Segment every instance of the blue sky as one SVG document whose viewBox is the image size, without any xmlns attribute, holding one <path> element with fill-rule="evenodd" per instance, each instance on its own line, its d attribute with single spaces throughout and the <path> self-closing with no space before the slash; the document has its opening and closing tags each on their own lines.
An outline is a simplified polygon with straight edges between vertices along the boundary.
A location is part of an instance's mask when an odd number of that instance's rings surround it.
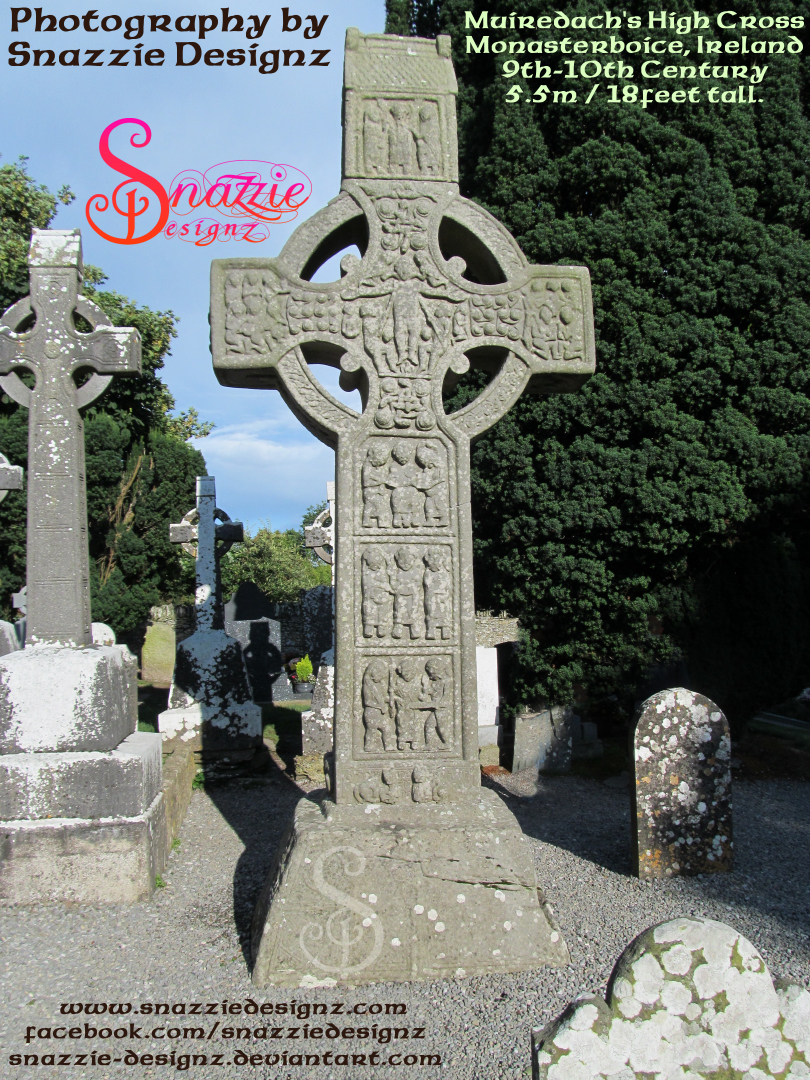
<svg viewBox="0 0 810 1080">
<path fill-rule="evenodd" d="M 54 192 L 67 182 L 76 194 L 76 202 L 59 210 L 53 228 L 81 228 L 85 262 L 101 266 L 109 278 L 106 286 L 156 310 L 170 309 L 181 319 L 163 375 L 180 409 L 197 408 L 201 418 L 215 422 L 216 430 L 198 445 L 217 480 L 218 505 L 253 528 L 268 520 L 275 529 L 299 524 L 306 507 L 325 498 L 325 483 L 334 476 L 334 453 L 307 433 L 274 391 L 252 391 L 221 387 L 213 374 L 208 342 L 209 270 L 211 258 L 275 256 L 295 227 L 338 194 L 340 182 L 342 51 L 346 27 L 357 26 L 366 33 L 383 31 L 384 0 L 312 0 L 305 5 L 290 1 L 289 14 L 328 16 L 318 40 L 302 41 L 302 32 L 282 32 L 282 6 L 237 4 L 230 14 L 271 16 L 260 39 L 246 42 L 245 33 L 208 31 L 202 49 L 259 47 L 259 51 L 281 48 L 329 49 L 329 67 L 280 68 L 275 74 L 259 74 L 257 67 L 174 66 L 176 40 L 198 40 L 198 34 L 147 32 L 139 40 L 124 40 L 123 32 L 35 31 L 34 16 L 12 33 L 8 6 L 0 17 L 3 63 L 0 67 L 0 94 L 5 103 L 0 164 L 26 154 L 31 175 Z M 97 192 L 109 196 L 124 177 L 106 165 L 99 153 L 99 136 L 110 123 L 124 117 L 137 117 L 151 126 L 151 143 L 134 150 L 128 140 L 135 127 L 119 128 L 111 137 L 110 150 L 167 186 L 182 169 L 204 171 L 220 161 L 250 159 L 291 164 L 312 180 L 312 195 L 295 222 L 270 226 L 270 238 L 261 244 L 219 243 L 205 248 L 159 236 L 142 244 L 126 246 L 106 241 L 92 230 L 84 217 L 87 200 Z M 111 59 L 111 49 L 129 48 L 127 68 L 43 67 L 8 65 L 8 47 L 14 41 L 28 41 L 30 48 L 65 50 L 105 49 L 101 61 Z M 99 17 L 158 12 L 177 18 L 191 11 L 221 16 L 221 6 L 164 0 L 147 8 L 134 2 L 97 8 Z M 133 49 L 163 48 L 167 59 L 162 67 L 134 66 Z M 82 16 L 90 7 L 61 2 L 43 5 L 43 14 Z M 359 402 L 337 389 L 337 373 L 320 367 L 316 373 L 332 393 L 359 408 Z M 124 235 L 123 217 L 107 230 Z M 325 268 L 318 276 L 322 281 L 340 275 Z"/>
</svg>

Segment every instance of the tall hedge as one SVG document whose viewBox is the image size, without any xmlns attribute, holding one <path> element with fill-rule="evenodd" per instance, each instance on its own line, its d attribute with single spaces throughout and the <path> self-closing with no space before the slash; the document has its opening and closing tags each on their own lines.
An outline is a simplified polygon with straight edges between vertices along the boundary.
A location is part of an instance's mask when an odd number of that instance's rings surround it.
<svg viewBox="0 0 810 1080">
<path fill-rule="evenodd" d="M 465 51 L 465 11 L 478 15 L 603 14 L 605 5 L 586 0 L 567 6 L 534 0 L 412 0 L 389 0 L 389 32 L 451 35 L 459 88 L 461 192 L 481 203 L 511 230 L 531 262 L 586 264 L 592 276 L 596 329 L 597 373 L 580 392 L 569 396 L 523 399 L 473 450 L 473 500 L 477 605 L 517 614 L 529 632 L 514 690 L 516 699 L 568 701 L 579 683 L 593 696 L 612 695 L 629 704 L 650 665 L 684 655 L 695 687 L 714 695 L 736 721 L 810 683 L 810 633 L 807 612 L 810 312 L 808 64 L 805 55 L 767 55 L 769 70 L 753 105 L 709 104 L 704 81 L 699 103 L 612 105 L 604 88 L 585 104 L 591 82 L 553 84 L 580 91 L 577 104 L 531 101 L 537 82 L 501 76 L 503 56 Z M 804 0 L 752 0 L 746 15 L 810 15 Z M 453 409 L 479 391 L 485 377 L 473 374 L 446 405 Z M 561 32 L 497 31 L 491 37 L 563 37 Z M 648 4 L 630 0 L 620 11 L 647 19 Z M 710 17 L 729 6 L 712 0 L 699 8 Z M 511 84 L 524 88 L 517 104 L 504 100 Z M 687 15 L 695 6 L 675 2 L 667 10 Z M 696 56 L 695 33 L 682 38 Z"/>
</svg>

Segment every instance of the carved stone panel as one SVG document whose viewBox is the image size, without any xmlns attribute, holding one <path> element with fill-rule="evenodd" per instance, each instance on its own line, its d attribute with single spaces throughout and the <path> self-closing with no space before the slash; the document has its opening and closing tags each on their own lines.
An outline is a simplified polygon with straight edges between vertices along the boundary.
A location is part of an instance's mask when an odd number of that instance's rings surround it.
<svg viewBox="0 0 810 1080">
<path fill-rule="evenodd" d="M 411 543 L 376 543 L 359 546 L 361 588 L 357 613 L 356 644 L 376 645 L 391 645 L 411 641 L 442 642 L 456 639 L 457 613 L 453 546 L 446 543 L 425 544 Z"/>
<path fill-rule="evenodd" d="M 363 445 L 358 455 L 362 506 L 358 506 L 360 531 L 408 533 L 451 529 L 448 450 L 439 439 L 402 438 L 396 439 L 372 438 Z"/>
<path fill-rule="evenodd" d="M 454 687 L 455 670 L 454 655 L 448 650 L 421 650 L 384 655 L 364 654 L 356 658 L 356 712 L 362 719 L 362 725 L 355 725 L 355 758 L 361 760 L 368 756 L 417 759 L 424 756 L 459 756 L 459 719 L 456 714 Z"/>
</svg>

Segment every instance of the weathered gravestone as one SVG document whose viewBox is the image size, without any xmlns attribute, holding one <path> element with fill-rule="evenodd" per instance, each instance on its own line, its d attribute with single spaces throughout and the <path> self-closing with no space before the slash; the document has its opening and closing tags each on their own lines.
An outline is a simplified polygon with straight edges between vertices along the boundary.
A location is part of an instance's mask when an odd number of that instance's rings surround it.
<svg viewBox="0 0 810 1080">
<path fill-rule="evenodd" d="M 468 445 L 506 412 L 529 385 L 541 392 L 573 392 L 595 368 L 589 276 L 584 267 L 530 266 L 502 224 L 458 193 L 454 77 L 448 36 L 435 41 L 362 34 L 348 30 L 345 55 L 343 184 L 340 196 L 297 230 L 276 260 L 231 260 L 212 263 L 212 346 L 216 375 L 225 385 L 276 388 L 308 429 L 336 450 L 335 761 L 328 800 L 301 802 L 255 912 L 253 981 L 297 986 L 326 978 L 346 983 L 518 970 L 567 961 L 567 950 L 538 897 L 531 854 L 514 817 L 493 792 L 480 789 Z M 468 369 L 470 358 L 489 367 L 494 377 L 478 398 L 451 416 L 443 413 L 442 386 Z M 317 382 L 309 364 L 339 365 L 344 387 L 361 389 L 362 416 L 333 398 Z M 355 242 L 364 257 L 344 256 L 341 281 L 315 285 L 308 280 L 325 259 Z"/>
<path fill-rule="evenodd" d="M 218 561 L 234 542 L 242 541 L 243 529 L 240 522 L 234 522 L 216 506 L 215 478 L 197 477 L 195 506 L 180 523 L 170 525 L 170 539 L 196 558 L 196 631 L 178 645 L 168 709 L 158 716 L 158 726 L 165 739 L 178 738 L 198 745 L 206 756 L 248 757 L 262 745 L 262 709 L 252 701 L 240 643 L 225 633 Z"/>
<path fill-rule="evenodd" d="M 96 399 L 115 375 L 140 371 L 140 340 L 137 330 L 113 328 L 100 308 L 79 293 L 82 266 L 80 233 L 34 230 L 29 253 L 31 294 L 7 310 L 0 325 L 0 387 L 29 411 L 29 460 L 27 503 L 27 637 L 25 649 L 0 657 L 0 896 L 17 900 L 64 899 L 89 902 L 138 900 L 149 894 L 165 854 L 165 824 L 161 779 L 160 737 L 137 732 L 137 688 L 135 659 L 125 647 L 92 644 L 89 587 L 83 429 L 80 410 Z M 73 314 L 80 314 L 93 328 L 88 334 L 77 331 Z M 17 376 L 21 369 L 35 374 L 33 390 Z M 73 376 L 84 371 L 92 374 L 78 387 Z"/>
<path fill-rule="evenodd" d="M 633 941 L 621 955 L 609 980 L 607 999 L 584 994 L 548 1027 L 532 1031 L 532 1079 L 643 1080 L 654 1076 L 663 1080 L 770 1080 L 796 1080 L 810 1076 L 810 993 L 801 986 L 774 982 L 763 959 L 750 941 L 726 924 L 703 918 L 679 917 L 650 928 Z"/>
<path fill-rule="evenodd" d="M 729 725 L 722 711 L 708 698 L 683 688 L 660 691 L 642 704 L 631 739 L 636 779 L 631 785 L 631 841 L 634 872 L 643 879 L 731 871 L 733 863 L 730 743 Z"/>
</svg>

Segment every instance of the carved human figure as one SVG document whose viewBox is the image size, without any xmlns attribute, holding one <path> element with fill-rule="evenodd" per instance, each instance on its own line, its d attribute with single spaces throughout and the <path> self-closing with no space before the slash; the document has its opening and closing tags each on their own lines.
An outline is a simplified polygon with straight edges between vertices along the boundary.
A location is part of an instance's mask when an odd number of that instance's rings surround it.
<svg viewBox="0 0 810 1080">
<path fill-rule="evenodd" d="M 449 748 L 452 741 L 452 726 L 447 662 L 443 657 L 429 659 L 425 665 L 425 671 L 420 680 L 421 689 L 419 696 L 420 707 L 425 717 L 424 724 L 425 747 L 430 750 Z"/>
<path fill-rule="evenodd" d="M 228 306 L 225 318 L 225 340 L 234 352 L 244 353 L 245 347 L 243 336 L 245 332 L 247 309 L 244 303 L 237 299 L 232 301 Z"/>
<path fill-rule="evenodd" d="M 443 528 L 448 524 L 447 471 L 442 452 L 434 446 L 423 445 L 418 447 L 415 460 L 422 470 L 418 483 L 419 489 L 425 494 L 424 515 L 426 524 Z"/>
<path fill-rule="evenodd" d="M 440 146 L 438 110 L 435 104 L 430 101 L 421 106 L 418 112 L 419 124 L 419 131 L 417 137 L 417 154 L 420 173 L 424 176 L 434 176 L 440 173 L 440 158 L 441 150 Z"/>
<path fill-rule="evenodd" d="M 425 569 L 423 578 L 424 601 L 426 624 L 426 639 L 433 640 L 439 637 L 445 639 L 450 638 L 452 633 L 452 580 L 451 575 L 445 564 L 445 552 L 441 547 L 429 548 L 424 557 Z"/>
<path fill-rule="evenodd" d="M 389 109 L 393 122 L 388 125 L 388 158 L 389 172 L 395 175 L 406 175 L 414 172 L 415 137 L 410 122 L 410 106 L 404 102 L 394 102 Z"/>
<path fill-rule="evenodd" d="M 365 637 L 386 637 L 391 630 L 392 598 L 393 594 L 389 582 L 388 572 L 384 552 L 378 547 L 369 547 L 364 552 L 362 558 L 362 608 L 363 632 Z"/>
<path fill-rule="evenodd" d="M 390 528 L 392 524 L 389 472 L 389 451 L 383 442 L 372 442 L 367 451 L 366 458 L 362 468 L 362 481 L 364 508 L 362 523 L 366 527 Z"/>
<path fill-rule="evenodd" d="M 416 699 L 420 688 L 418 679 L 422 669 L 421 661 L 415 657 L 404 657 L 395 668 L 397 677 L 394 688 L 394 698 L 396 725 L 397 748 L 401 751 L 415 751 L 423 749 L 422 733 L 420 720 L 422 715 L 418 708 Z"/>
<path fill-rule="evenodd" d="M 399 372 L 411 371 L 419 366 L 419 346 L 420 314 L 419 292 L 416 283 L 421 276 L 413 255 L 409 253 L 400 257 L 394 265 L 394 273 L 398 282 L 394 288 L 392 296 L 392 306 L 394 326 L 394 338 L 397 354 Z"/>
<path fill-rule="evenodd" d="M 371 177 L 385 172 L 385 161 L 386 155 L 384 118 L 381 110 L 375 102 L 371 102 L 365 108 L 363 120 L 363 149 L 367 175 Z"/>
<path fill-rule="evenodd" d="M 401 638 L 406 628 L 411 639 L 419 639 L 422 634 L 422 618 L 421 606 L 422 575 L 415 548 L 410 545 L 398 548 L 394 556 L 395 566 L 390 575 L 390 582 L 393 595 L 393 627 L 391 636 L 396 639 Z"/>
<path fill-rule="evenodd" d="M 389 699 L 389 671 L 387 662 L 381 658 L 376 658 L 367 665 L 363 678 L 362 685 L 364 736 L 364 751 L 370 752 L 378 749 L 380 742 L 384 751 L 393 750 L 396 744 L 396 740 Z"/>
<path fill-rule="evenodd" d="M 392 522 L 394 528 L 420 527 L 424 522 L 424 496 L 420 491 L 421 471 L 415 460 L 416 448 L 411 440 L 402 440 L 395 444 L 391 452 L 393 460 L 389 471 L 389 483 L 393 490 L 391 494 Z"/>
</svg>

